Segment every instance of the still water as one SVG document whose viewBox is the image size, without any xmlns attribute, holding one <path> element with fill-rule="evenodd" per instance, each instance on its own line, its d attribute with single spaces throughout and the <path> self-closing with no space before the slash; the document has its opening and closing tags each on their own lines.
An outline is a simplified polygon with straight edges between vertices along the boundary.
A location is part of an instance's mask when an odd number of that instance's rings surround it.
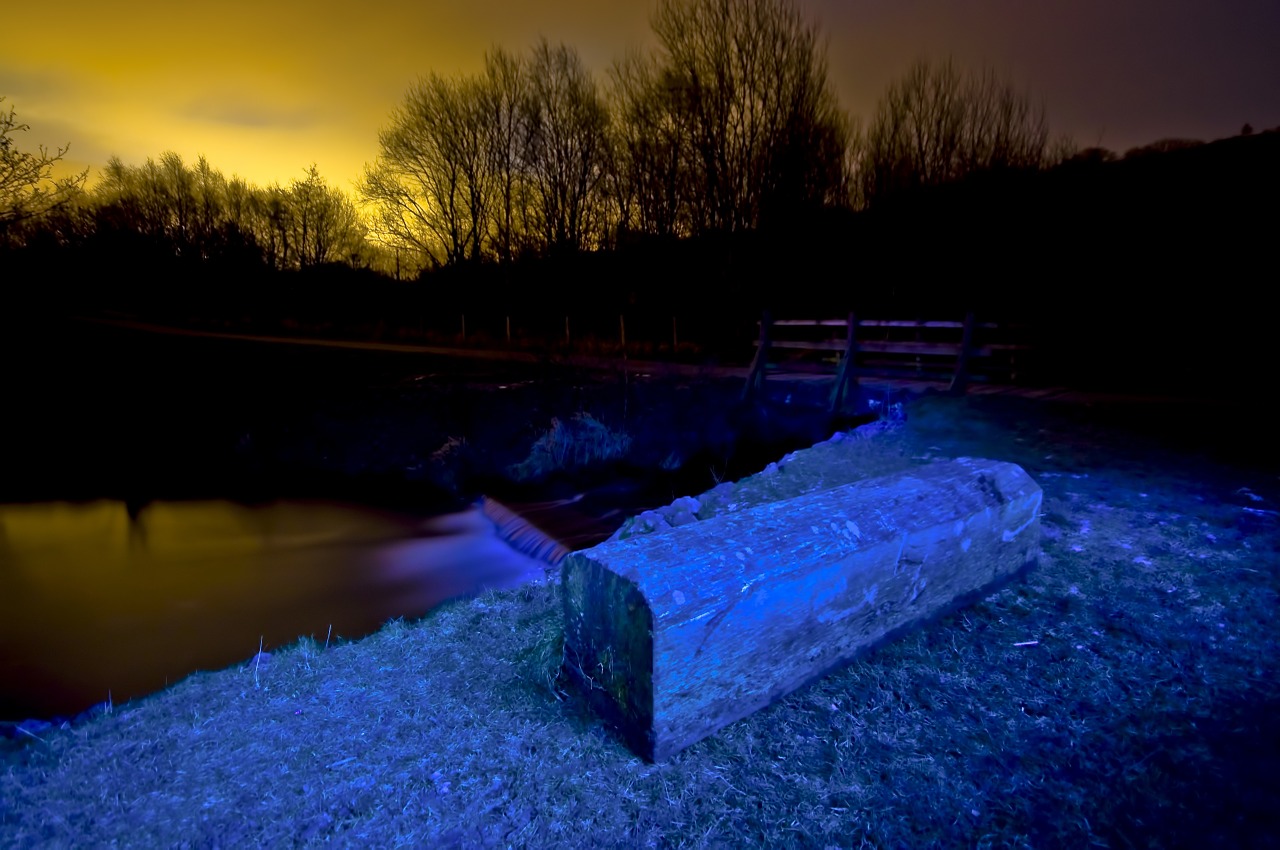
<svg viewBox="0 0 1280 850">
<path fill-rule="evenodd" d="M 425 519 L 346 504 L 290 500 L 250 505 L 226 501 L 155 502 L 139 506 L 103 499 L 84 503 L 56 502 L 0 505 L 0 708 L 0 721 L 74 714 L 109 698 L 117 704 L 177 682 L 194 671 L 220 669 L 253 657 L 261 641 L 268 652 L 310 635 L 319 641 L 356 638 L 378 630 L 389 618 L 418 618 L 445 599 L 544 578 L 547 567 L 507 546 L 479 510 Z"/>
</svg>

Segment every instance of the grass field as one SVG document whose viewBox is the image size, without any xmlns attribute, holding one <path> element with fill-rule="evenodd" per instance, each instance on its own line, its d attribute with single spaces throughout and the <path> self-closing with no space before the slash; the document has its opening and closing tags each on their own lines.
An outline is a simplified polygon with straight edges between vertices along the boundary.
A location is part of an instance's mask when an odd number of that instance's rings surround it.
<svg viewBox="0 0 1280 850">
<path fill-rule="evenodd" d="M 0 845 L 7 847 L 162 846 L 595 847 L 1198 847 L 1280 847 L 1280 677 L 1278 481 L 1274 470 L 1228 467 L 1160 446 L 1150 433 L 1101 427 L 1080 414 L 1059 416 L 1034 405 L 994 407 L 971 400 L 925 399 L 910 407 L 906 426 L 878 439 L 868 464 L 975 455 L 1020 462 L 1044 490 L 1043 558 L 1027 578 L 938 623 L 890 644 L 658 765 L 642 763 L 586 712 L 558 674 L 561 646 L 557 589 L 552 582 L 450 603 L 417 622 L 396 621 L 362 641 L 326 646 L 308 640 L 231 668 L 195 675 L 167 690 L 66 729 L 35 729 L 7 747 L 0 777 Z"/>
</svg>

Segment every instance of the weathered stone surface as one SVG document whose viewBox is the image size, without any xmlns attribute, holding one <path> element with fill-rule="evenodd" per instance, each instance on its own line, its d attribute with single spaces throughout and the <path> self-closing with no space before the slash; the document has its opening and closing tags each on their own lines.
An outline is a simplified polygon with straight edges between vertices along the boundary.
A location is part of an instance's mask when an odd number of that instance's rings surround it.
<svg viewBox="0 0 1280 850">
<path fill-rule="evenodd" d="M 1036 561 L 1039 553 L 1041 490 L 1019 466 L 990 459 L 957 459 L 769 504 L 653 534 L 612 541 L 568 556 L 561 567 L 568 666 L 594 706 L 641 756 L 659 762 L 733 721 L 766 706 L 893 635 L 976 598 Z"/>
</svg>

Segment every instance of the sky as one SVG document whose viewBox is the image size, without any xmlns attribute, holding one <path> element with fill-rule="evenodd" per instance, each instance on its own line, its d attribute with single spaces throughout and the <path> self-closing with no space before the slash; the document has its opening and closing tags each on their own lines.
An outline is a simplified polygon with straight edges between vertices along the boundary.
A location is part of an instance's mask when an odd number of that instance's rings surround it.
<svg viewBox="0 0 1280 850">
<path fill-rule="evenodd" d="M 21 148 L 70 146 L 65 164 L 97 171 L 112 154 L 133 165 L 172 149 L 192 163 L 202 153 L 218 169 L 260 185 L 299 179 L 313 162 L 328 183 L 350 190 L 378 153 L 377 134 L 418 76 L 475 73 L 493 46 L 524 52 L 540 37 L 574 46 L 602 83 L 611 60 L 655 45 L 648 24 L 654 0 L 236 0 L 232 2 L 60 0 L 57 4 L 17 3 L 0 13 L 0 96 L 31 129 L 17 138 Z M 1054 134 L 1068 134 L 1077 144 L 1123 150 L 1165 137 L 1213 139 L 1237 134 L 1246 122 L 1258 130 L 1280 126 L 1280 3 L 1275 0 L 795 0 L 825 39 L 831 79 L 842 105 L 854 118 L 868 119 L 882 90 L 918 58 L 952 58 L 965 67 L 990 66 L 1045 104 Z"/>
</svg>

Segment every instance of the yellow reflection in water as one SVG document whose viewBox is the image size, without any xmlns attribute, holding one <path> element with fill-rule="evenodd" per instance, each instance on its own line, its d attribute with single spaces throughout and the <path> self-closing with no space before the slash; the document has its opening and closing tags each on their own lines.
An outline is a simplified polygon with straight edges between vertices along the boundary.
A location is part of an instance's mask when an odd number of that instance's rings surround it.
<svg viewBox="0 0 1280 850">
<path fill-rule="evenodd" d="M 0 505 L 0 667 L 9 673 L 0 683 L 0 716 L 20 711 L 29 716 L 79 710 L 111 693 L 118 700 L 173 683 L 196 669 L 216 669 L 252 655 L 262 640 L 270 650 L 304 636 L 359 637 L 397 616 L 419 617 L 444 599 L 491 586 L 509 586 L 543 574 L 543 567 L 506 547 L 477 510 L 428 520 L 319 501 L 245 505 L 225 501 L 155 502 L 129 508 L 117 501 Z"/>
</svg>

